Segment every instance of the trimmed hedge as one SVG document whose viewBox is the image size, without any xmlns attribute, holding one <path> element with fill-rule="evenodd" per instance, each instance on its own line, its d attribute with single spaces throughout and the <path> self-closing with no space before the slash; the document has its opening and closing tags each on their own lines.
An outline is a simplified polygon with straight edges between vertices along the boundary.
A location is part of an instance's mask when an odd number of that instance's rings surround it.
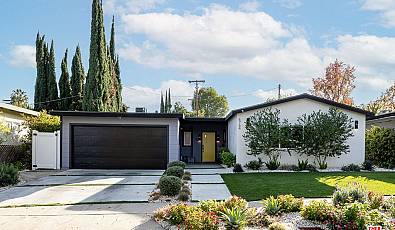
<svg viewBox="0 0 395 230">
<path fill-rule="evenodd" d="M 181 161 L 172 161 L 174 162 L 170 162 L 167 166 L 169 168 L 174 166 L 178 166 L 183 168 L 184 170 L 186 167 L 186 163 Z"/>
<path fill-rule="evenodd" d="M 182 182 L 180 178 L 179 177 L 171 176 L 162 176 L 160 180 L 159 181 L 159 187 L 161 195 L 174 196 L 178 194 L 179 194 L 182 184 Z"/>
<path fill-rule="evenodd" d="M 366 159 L 372 161 L 376 165 L 380 167 L 389 168 L 395 168 L 395 130 L 386 128 L 376 127 L 378 126 L 373 126 L 372 128 L 366 131 Z"/>
<path fill-rule="evenodd" d="M 178 166 L 174 166 L 170 167 L 166 170 L 164 174 L 168 176 L 175 176 L 181 179 L 183 177 L 184 173 L 184 169 L 182 167 Z"/>
</svg>

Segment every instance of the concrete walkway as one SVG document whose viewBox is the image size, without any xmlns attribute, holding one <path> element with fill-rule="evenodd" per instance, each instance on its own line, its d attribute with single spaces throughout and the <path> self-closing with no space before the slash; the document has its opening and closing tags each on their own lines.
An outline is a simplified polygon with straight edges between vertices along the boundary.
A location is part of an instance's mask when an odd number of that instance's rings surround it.
<svg viewBox="0 0 395 230">
<path fill-rule="evenodd" d="M 218 165 L 189 165 L 186 170 L 187 171 L 191 172 L 192 176 L 192 182 L 191 180 L 192 188 L 192 201 L 198 201 L 211 199 L 218 200 L 224 200 L 230 197 L 231 195 L 220 174 L 227 173 L 231 172 L 231 169 L 224 168 Z"/>
</svg>

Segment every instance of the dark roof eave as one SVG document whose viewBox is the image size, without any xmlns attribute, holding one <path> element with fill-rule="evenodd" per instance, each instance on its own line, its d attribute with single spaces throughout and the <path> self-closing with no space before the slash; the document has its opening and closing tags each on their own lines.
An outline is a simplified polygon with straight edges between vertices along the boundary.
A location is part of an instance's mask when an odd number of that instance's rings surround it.
<svg viewBox="0 0 395 230">
<path fill-rule="evenodd" d="M 381 114 L 376 116 L 368 117 L 367 120 L 369 121 L 379 119 L 394 117 L 395 119 L 395 112 L 391 112 L 389 113 Z"/>
<path fill-rule="evenodd" d="M 305 93 L 303 94 L 302 94 L 285 98 L 269 102 L 259 104 L 242 108 L 241 109 L 233 110 L 227 115 L 225 119 L 228 120 L 236 114 L 239 113 L 253 110 L 257 109 L 271 106 L 283 103 L 301 99 L 308 99 L 316 101 L 330 105 L 336 107 L 348 110 L 359 113 L 364 114 L 369 117 L 374 116 L 374 114 L 368 111 L 358 108 L 344 104 L 333 101 Z"/>
<path fill-rule="evenodd" d="M 181 119 L 184 117 L 183 114 L 178 114 L 171 113 L 167 114 L 161 113 L 141 113 L 119 112 L 98 112 L 78 111 L 50 111 L 49 114 L 59 116 L 74 116 L 95 117 L 126 117 L 147 118 L 172 118 Z"/>
</svg>

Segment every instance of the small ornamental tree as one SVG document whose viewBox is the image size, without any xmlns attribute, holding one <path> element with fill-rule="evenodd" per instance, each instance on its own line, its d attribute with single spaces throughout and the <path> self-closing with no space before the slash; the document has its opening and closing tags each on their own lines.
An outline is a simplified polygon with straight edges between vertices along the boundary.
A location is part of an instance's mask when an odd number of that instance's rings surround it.
<svg viewBox="0 0 395 230">
<path fill-rule="evenodd" d="M 281 156 L 279 150 L 280 144 L 284 139 L 284 132 L 282 131 L 284 127 L 289 127 L 287 119 L 282 121 L 279 117 L 280 112 L 278 109 L 272 110 L 268 108 L 257 112 L 252 116 L 248 118 L 245 124 L 246 131 L 243 136 L 245 141 L 248 148 L 247 154 L 257 156 L 261 154 L 265 155 L 269 158 L 269 162 L 278 162 L 278 158 Z"/>
<path fill-rule="evenodd" d="M 351 119 L 344 113 L 334 108 L 330 108 L 327 113 L 320 111 L 309 114 L 305 114 L 298 118 L 298 122 L 297 127 L 302 127 L 303 131 L 303 135 L 296 135 L 295 144 L 295 149 L 299 154 L 314 157 L 316 162 L 322 170 L 328 166 L 326 162 L 328 157 L 334 157 L 349 153 L 349 146 L 346 142 L 349 137 L 353 136 L 352 130 L 353 130 Z"/>
</svg>

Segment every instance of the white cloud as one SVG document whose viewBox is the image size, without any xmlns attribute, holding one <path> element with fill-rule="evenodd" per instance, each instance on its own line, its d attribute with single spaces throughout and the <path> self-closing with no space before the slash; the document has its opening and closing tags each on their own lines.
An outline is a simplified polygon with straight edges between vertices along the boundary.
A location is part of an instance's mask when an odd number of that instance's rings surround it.
<svg viewBox="0 0 395 230">
<path fill-rule="evenodd" d="M 163 13 L 127 14 L 122 17 L 126 34 L 132 35 L 137 34 L 142 34 L 146 36 L 146 41 L 139 45 L 131 43 L 124 46 L 120 51 L 121 58 L 127 59 L 156 68 L 174 68 L 188 74 L 238 74 L 246 76 L 251 76 L 262 79 L 286 79 L 301 83 L 311 78 L 311 75 L 322 68 L 320 60 L 304 38 L 293 34 L 290 30 L 267 14 L 263 12 L 251 12 L 235 11 L 222 6 L 213 5 L 203 11 L 203 15 Z M 306 65 L 300 63 L 310 63 Z"/>
<path fill-rule="evenodd" d="M 273 99 L 277 99 L 278 97 L 278 91 L 277 89 L 269 90 L 264 90 L 260 89 L 254 92 L 254 96 L 255 96 L 263 100 Z M 281 96 L 284 97 L 290 96 L 298 94 L 296 90 L 291 88 L 289 89 L 282 89 L 280 92 Z"/>
<path fill-rule="evenodd" d="M 302 4 L 303 3 L 299 0 L 273 0 L 274 2 L 279 4 L 283 7 L 290 9 L 294 9 L 300 7 Z"/>
<path fill-rule="evenodd" d="M 250 0 L 252 1 L 248 1 L 243 3 L 239 5 L 239 8 L 244 11 L 250 12 L 254 12 L 257 11 L 261 4 L 256 0 Z"/>
<path fill-rule="evenodd" d="M 33 67 L 33 69 L 36 65 L 35 58 L 35 47 L 28 45 L 15 45 L 11 47 L 9 64 L 16 67 Z"/>
<path fill-rule="evenodd" d="M 169 80 L 161 83 L 160 88 L 153 88 L 142 86 L 137 85 L 131 86 L 124 86 L 122 92 L 123 100 L 130 108 L 129 110 L 133 111 L 137 107 L 146 107 L 150 113 L 159 110 L 160 104 L 160 95 L 162 91 L 164 94 L 167 89 L 171 89 L 172 100 L 172 104 L 178 101 L 188 108 L 190 108 L 190 103 L 188 99 L 193 97 L 194 88 L 187 82 L 175 80 Z"/>
<path fill-rule="evenodd" d="M 385 26 L 391 27 L 395 27 L 395 0 L 365 0 L 362 6 L 362 10 L 373 11 L 378 12 L 381 20 L 381 23 Z"/>
</svg>

